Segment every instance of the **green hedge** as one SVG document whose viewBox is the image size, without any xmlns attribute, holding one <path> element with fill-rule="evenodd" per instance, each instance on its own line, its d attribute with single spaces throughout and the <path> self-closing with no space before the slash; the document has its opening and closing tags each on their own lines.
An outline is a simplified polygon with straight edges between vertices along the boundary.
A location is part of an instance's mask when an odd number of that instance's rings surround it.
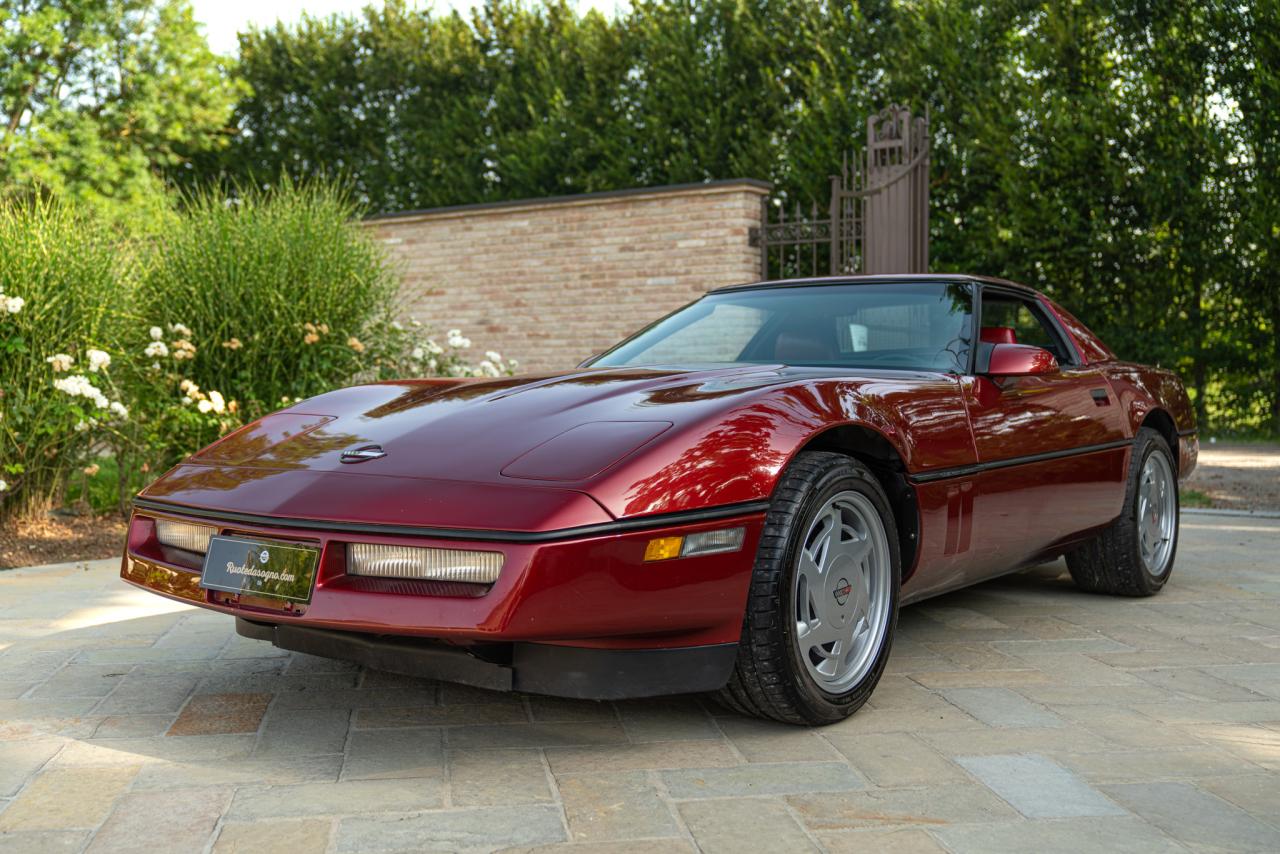
<svg viewBox="0 0 1280 854">
<path fill-rule="evenodd" d="M 305 176 L 338 163 L 373 210 L 384 211 L 737 177 L 768 179 L 788 203 L 825 205 L 828 180 L 846 150 L 863 148 L 866 117 L 895 101 L 931 113 L 931 258 L 934 269 L 1006 276 L 1043 288 L 1103 335 L 1123 357 L 1177 368 L 1190 385 L 1206 429 L 1280 433 L 1280 77 L 1280 8 L 1274 0 L 1209 3 L 1138 0 L 908 0 L 822 3 L 805 0 L 636 0 L 617 16 L 579 15 L 563 0 L 489 2 L 465 17 L 392 0 L 363 12 L 242 33 L 237 73 L 253 90 L 235 106 L 235 133 L 226 149 L 198 156 L 174 175 L 193 184 L 287 174 Z"/>
</svg>

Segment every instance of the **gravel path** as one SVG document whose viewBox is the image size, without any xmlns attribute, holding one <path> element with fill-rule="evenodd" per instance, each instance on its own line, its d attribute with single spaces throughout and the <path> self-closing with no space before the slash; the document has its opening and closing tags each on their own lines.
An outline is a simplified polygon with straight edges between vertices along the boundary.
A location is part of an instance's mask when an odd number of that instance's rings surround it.
<svg viewBox="0 0 1280 854">
<path fill-rule="evenodd" d="M 1219 443 L 1214 445 L 1202 444 L 1197 468 L 1184 484 L 1184 488 L 1197 490 L 1209 496 L 1215 508 L 1241 510 L 1280 510 L 1280 445 L 1270 444 L 1231 445 Z"/>
</svg>

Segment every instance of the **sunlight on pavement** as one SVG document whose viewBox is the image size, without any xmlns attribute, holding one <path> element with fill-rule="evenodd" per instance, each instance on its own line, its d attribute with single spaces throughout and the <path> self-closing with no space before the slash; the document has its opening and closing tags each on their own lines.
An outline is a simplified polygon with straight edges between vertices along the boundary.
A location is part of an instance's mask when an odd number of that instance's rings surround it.
<svg viewBox="0 0 1280 854">
<path fill-rule="evenodd" d="M 188 605 L 140 591 L 131 590 L 113 595 L 108 603 L 75 611 L 50 623 L 51 631 L 64 631 L 84 628 L 177 612 L 193 610 L 193 606 Z"/>
</svg>

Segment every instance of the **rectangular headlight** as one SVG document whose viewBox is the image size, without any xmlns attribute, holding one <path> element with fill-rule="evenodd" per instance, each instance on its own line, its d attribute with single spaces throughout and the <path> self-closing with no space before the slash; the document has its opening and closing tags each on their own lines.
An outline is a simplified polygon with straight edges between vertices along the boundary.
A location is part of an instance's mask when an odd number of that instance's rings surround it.
<svg viewBox="0 0 1280 854">
<path fill-rule="evenodd" d="M 156 519 L 156 538 L 162 544 L 192 552 L 203 554 L 208 552 L 210 539 L 216 532 L 216 527 L 161 519 Z"/>
<path fill-rule="evenodd" d="M 347 572 L 352 575 L 391 578 L 492 584 L 497 580 L 503 563 L 504 555 L 498 552 L 429 548 L 359 543 L 348 544 L 347 557 Z"/>
</svg>

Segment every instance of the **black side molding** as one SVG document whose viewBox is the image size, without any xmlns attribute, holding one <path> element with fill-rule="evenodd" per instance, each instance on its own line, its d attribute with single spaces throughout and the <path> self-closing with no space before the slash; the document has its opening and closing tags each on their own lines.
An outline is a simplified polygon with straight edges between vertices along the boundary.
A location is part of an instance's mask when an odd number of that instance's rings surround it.
<svg viewBox="0 0 1280 854">
<path fill-rule="evenodd" d="M 991 470 L 1059 459 L 1131 446 L 1132 440 L 1125 439 L 1111 442 L 1016 457 L 950 468 L 917 473 L 909 476 L 910 481 L 917 484 L 968 476 Z"/>
</svg>

